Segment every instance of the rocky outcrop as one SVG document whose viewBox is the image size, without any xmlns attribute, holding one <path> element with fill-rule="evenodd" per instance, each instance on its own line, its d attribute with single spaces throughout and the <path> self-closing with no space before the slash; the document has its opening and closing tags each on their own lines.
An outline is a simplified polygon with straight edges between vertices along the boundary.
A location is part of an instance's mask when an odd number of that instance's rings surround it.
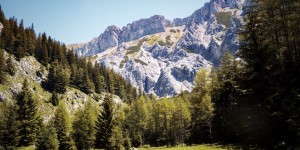
<svg viewBox="0 0 300 150">
<path fill-rule="evenodd" d="M 110 48 L 120 45 L 121 43 L 130 41 L 138 39 L 144 36 L 153 34 L 161 32 L 165 32 L 166 28 L 171 26 L 171 21 L 167 20 L 162 16 L 156 15 L 146 19 L 142 19 L 129 24 L 121 29 L 115 26 L 109 26 L 100 36 L 85 44 L 80 47 L 78 47 L 74 50 L 80 55 L 78 56 L 88 56 L 103 52 L 104 51 Z"/>
<path fill-rule="evenodd" d="M 119 37 L 119 43 L 126 42 L 138 39 L 144 36 L 162 32 L 165 32 L 167 27 L 171 27 L 171 23 L 168 19 L 167 21 L 164 16 L 154 15 L 156 16 L 153 16 L 148 19 L 143 19 L 139 20 L 127 25 L 128 26 L 123 27 Z"/>
</svg>

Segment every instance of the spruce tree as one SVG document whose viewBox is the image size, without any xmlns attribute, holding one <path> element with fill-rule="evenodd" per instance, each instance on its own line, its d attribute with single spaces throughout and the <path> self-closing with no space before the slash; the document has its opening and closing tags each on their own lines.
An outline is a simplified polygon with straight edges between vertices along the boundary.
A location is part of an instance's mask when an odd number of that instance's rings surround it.
<svg viewBox="0 0 300 150">
<path fill-rule="evenodd" d="M 79 109 L 75 114 L 75 118 L 72 125 L 73 127 L 73 131 L 72 135 L 76 145 L 77 149 L 89 149 L 94 148 L 95 136 L 95 124 L 97 116 L 96 115 L 96 109 L 91 100 L 89 99 L 87 103 L 85 105 L 83 109 Z"/>
<path fill-rule="evenodd" d="M 0 147 L 1 149 L 1 145 L 4 149 L 15 149 L 18 145 L 20 137 L 18 126 L 20 122 L 18 121 L 17 120 L 17 114 L 16 109 L 14 105 L 8 102 L 4 101 L 4 109 L 2 109 L 1 119 L 0 124 Z"/>
<path fill-rule="evenodd" d="M 9 56 L 7 60 L 7 71 L 9 75 L 14 76 L 16 71 L 15 67 L 13 63 L 12 58 L 13 57 L 12 54 L 9 54 Z"/>
<path fill-rule="evenodd" d="M 52 94 L 51 98 L 51 102 L 53 106 L 57 106 L 59 103 L 59 97 L 57 92 L 55 91 L 53 91 Z"/>
<path fill-rule="evenodd" d="M 52 64 L 51 62 L 51 68 L 49 70 L 48 78 L 47 82 L 47 86 L 50 91 L 55 91 L 59 93 L 65 93 L 66 91 L 66 86 L 68 85 L 69 81 L 69 74 L 67 73 L 65 68 L 61 65 L 59 63 L 56 59 Z"/>
<path fill-rule="evenodd" d="M 0 50 L 0 84 L 3 84 L 5 82 L 6 78 L 6 72 L 5 72 L 7 67 L 6 64 L 4 51 L 2 50 Z"/>
<path fill-rule="evenodd" d="M 236 103 L 236 98 L 239 90 L 237 84 L 238 79 L 239 81 L 239 73 L 242 70 L 237 68 L 239 63 L 235 60 L 233 56 L 226 51 L 221 61 L 221 63 L 213 78 L 212 99 L 214 103 L 214 107 L 213 128 L 215 132 L 214 137 L 215 140 L 228 143 L 229 142 L 234 142 L 236 139 L 235 134 L 232 130 L 231 126 L 235 126 L 230 123 L 230 118 L 234 104 Z"/>
<path fill-rule="evenodd" d="M 111 95 L 107 95 L 104 100 L 103 104 L 102 105 L 102 109 L 97 118 L 96 125 L 96 136 L 95 147 L 98 148 L 103 148 L 108 150 L 112 148 L 109 141 L 112 135 L 114 124 L 114 104 Z"/>
<path fill-rule="evenodd" d="M 66 107 L 65 101 L 61 101 L 58 106 L 55 112 L 54 119 L 54 126 L 56 130 L 59 143 L 59 150 L 68 150 L 73 148 L 73 142 L 71 138 L 71 124 L 69 114 Z"/>
<path fill-rule="evenodd" d="M 28 146 L 34 144 L 36 137 L 38 131 L 40 127 L 39 127 L 41 119 L 38 112 L 37 103 L 33 96 L 29 87 L 29 83 L 26 79 L 23 84 L 22 91 L 15 96 L 16 104 L 16 110 L 18 114 L 17 120 L 20 122 L 19 126 L 18 126 L 20 138 L 19 145 L 22 146 Z"/>
<path fill-rule="evenodd" d="M 51 122 L 47 125 L 43 126 L 40 133 L 39 134 L 36 143 L 36 149 L 39 150 L 58 150 L 59 146 L 59 142 L 57 138 L 57 134 L 54 127 L 53 126 Z"/>
</svg>

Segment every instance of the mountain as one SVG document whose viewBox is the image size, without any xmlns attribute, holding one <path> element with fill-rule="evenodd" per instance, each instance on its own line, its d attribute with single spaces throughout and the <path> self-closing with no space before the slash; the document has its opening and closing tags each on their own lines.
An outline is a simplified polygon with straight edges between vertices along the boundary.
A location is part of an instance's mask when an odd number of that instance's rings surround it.
<svg viewBox="0 0 300 150">
<path fill-rule="evenodd" d="M 140 88 L 147 93 L 151 93 L 160 97 L 176 95 L 183 91 L 191 91 L 193 87 L 193 80 L 198 70 L 202 68 L 210 68 L 214 65 L 218 65 L 220 59 L 225 50 L 234 53 L 238 50 L 238 33 L 243 25 L 244 13 L 243 7 L 245 2 L 242 0 L 212 0 L 196 11 L 192 15 L 185 18 L 177 18 L 171 21 L 162 16 L 156 15 L 147 19 L 142 19 L 131 23 L 121 28 L 114 26 L 110 26 L 98 37 L 85 44 L 70 45 L 79 56 L 86 56 L 97 62 L 118 72 L 135 86 Z"/>
</svg>

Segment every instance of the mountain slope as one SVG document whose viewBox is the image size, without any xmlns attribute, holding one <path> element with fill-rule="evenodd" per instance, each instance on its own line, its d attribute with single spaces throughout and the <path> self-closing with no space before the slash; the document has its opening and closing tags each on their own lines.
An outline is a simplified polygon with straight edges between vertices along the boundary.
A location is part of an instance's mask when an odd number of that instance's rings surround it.
<svg viewBox="0 0 300 150">
<path fill-rule="evenodd" d="M 39 111 L 41 115 L 47 122 L 49 118 L 53 117 L 56 107 L 51 104 L 51 100 L 52 94 L 48 91 L 45 90 L 42 86 L 42 82 L 44 82 L 47 78 L 48 73 L 47 68 L 40 63 L 32 56 L 27 56 L 18 61 L 12 55 L 12 61 L 15 68 L 15 73 L 13 76 L 7 75 L 5 84 L 0 84 L 0 102 L 6 101 L 6 100 L 10 101 L 14 101 L 14 95 L 18 93 L 22 90 L 22 85 L 25 79 L 29 81 L 29 87 L 32 92 L 34 97 L 37 101 Z M 104 92 L 100 94 L 93 93 L 88 95 L 81 91 L 73 87 L 67 86 L 65 94 L 59 94 L 60 99 L 62 99 L 66 101 L 68 111 L 69 111 L 72 116 L 76 112 L 78 108 L 82 108 L 88 99 L 92 99 L 94 103 L 100 103 L 108 93 Z M 118 96 L 114 95 L 114 101 L 119 103 L 122 101 Z M 9 54 L 5 52 L 6 58 L 8 58 Z"/>
<path fill-rule="evenodd" d="M 146 19 L 142 19 L 129 24 L 121 29 L 117 27 L 113 26 L 108 27 L 100 36 L 85 44 L 81 45 L 76 45 L 75 51 L 81 56 L 90 56 L 93 60 L 98 62 L 103 65 L 111 68 L 115 71 L 120 73 L 125 79 L 146 92 L 155 94 L 160 97 L 176 95 L 185 90 L 191 91 L 193 87 L 193 80 L 197 72 L 201 68 L 208 68 L 219 63 L 219 60 L 225 50 L 235 53 L 238 49 L 238 43 L 237 34 L 240 30 L 243 24 L 243 8 L 244 0 L 213 0 L 205 4 L 202 8 L 194 12 L 191 16 L 181 19 L 177 18 L 171 22 L 162 16 L 156 16 Z"/>
</svg>

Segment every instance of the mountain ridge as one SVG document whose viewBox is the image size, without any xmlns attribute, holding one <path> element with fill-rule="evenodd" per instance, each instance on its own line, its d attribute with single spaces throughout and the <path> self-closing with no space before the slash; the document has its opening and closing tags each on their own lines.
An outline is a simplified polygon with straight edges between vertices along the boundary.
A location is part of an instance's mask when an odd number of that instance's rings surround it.
<svg viewBox="0 0 300 150">
<path fill-rule="evenodd" d="M 244 0 L 212 0 L 186 18 L 176 18 L 171 21 L 162 16 L 156 15 L 146 19 L 140 19 L 129 24 L 121 29 L 115 26 L 110 26 L 98 37 L 78 48 L 74 49 L 76 53 L 80 56 L 96 57 L 95 61 L 120 73 L 125 79 L 146 92 L 154 94 L 160 97 L 165 96 L 174 96 L 185 90 L 191 91 L 193 86 L 193 79 L 200 68 L 208 68 L 214 65 L 218 65 L 220 58 L 225 50 L 234 53 L 238 50 L 238 44 L 237 33 L 240 31 L 243 24 L 244 12 L 243 8 Z M 163 85 L 166 90 L 161 91 Z M 162 80 L 165 84 L 161 85 Z"/>
</svg>

